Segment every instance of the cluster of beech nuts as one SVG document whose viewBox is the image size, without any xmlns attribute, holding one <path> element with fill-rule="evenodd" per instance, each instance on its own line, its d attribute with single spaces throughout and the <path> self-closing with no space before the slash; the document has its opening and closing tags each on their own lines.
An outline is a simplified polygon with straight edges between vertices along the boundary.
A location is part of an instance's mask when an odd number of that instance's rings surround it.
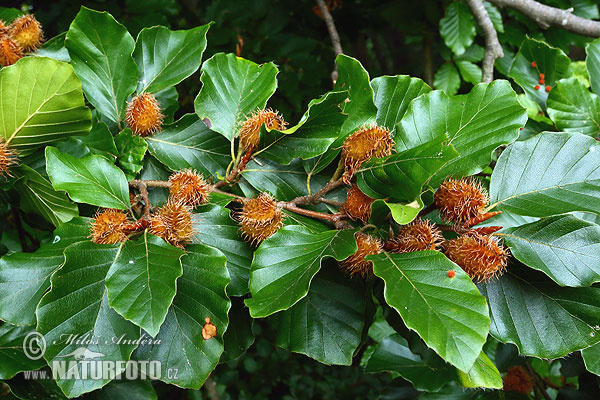
<svg viewBox="0 0 600 400">
<path fill-rule="evenodd" d="M 184 170 L 173 173 L 169 179 L 169 199 L 163 206 L 134 222 L 130 220 L 127 214 L 120 210 L 107 209 L 98 213 L 92 225 L 91 237 L 93 242 L 101 244 L 113 244 L 126 241 L 132 235 L 146 229 L 152 234 L 160 237 L 170 244 L 177 247 L 182 248 L 192 240 L 194 233 L 191 211 L 194 206 L 205 204 L 209 201 L 210 186 L 204 180 L 202 176 L 191 170 Z"/>
<path fill-rule="evenodd" d="M 487 228 L 471 228 L 496 213 L 485 213 L 490 201 L 480 182 L 472 178 L 445 180 L 435 194 L 433 206 L 438 210 L 442 219 L 455 226 L 458 237 L 445 239 L 437 225 L 419 218 L 391 233 L 385 242 L 379 238 L 360 231 L 355 234 L 357 251 L 339 263 L 341 267 L 350 276 L 367 278 L 373 275 L 373 264 L 365 257 L 385 251 L 391 253 L 402 253 L 426 250 L 442 251 L 451 260 L 458 265 L 476 282 L 486 281 L 503 273 L 507 265 L 508 252 L 493 233 L 497 227 Z M 194 232 L 191 214 L 193 207 L 208 203 L 210 192 L 214 189 L 198 174 L 190 169 L 172 173 L 168 183 L 170 194 L 168 202 L 158 209 L 147 210 L 143 217 L 134 222 L 122 211 L 109 209 L 99 213 L 92 225 L 92 241 L 102 244 L 112 244 L 125 241 L 132 235 L 146 229 L 151 233 L 180 248 L 191 242 Z M 371 214 L 371 205 L 376 200 L 363 193 L 357 185 L 352 183 L 353 176 L 365 161 L 390 155 L 394 147 L 394 142 L 388 129 L 375 125 L 368 125 L 359 129 L 348 137 L 343 144 L 339 169 L 342 182 L 348 185 L 346 200 L 339 210 L 349 218 L 367 224 Z M 275 234 L 283 225 L 282 205 L 267 192 L 250 199 L 238 198 L 243 207 L 232 215 L 240 223 L 240 235 L 251 244 L 256 245 Z M 240 126 L 240 150 L 250 157 L 258 145 L 261 127 L 265 125 L 267 129 L 283 130 L 287 124 L 276 110 L 264 109 L 252 113 Z M 127 121 L 134 132 L 143 135 L 159 130 L 162 117 L 157 102 L 151 94 L 141 94 L 128 105 Z M 449 279 L 455 276 L 455 271 L 448 271 Z"/>
<path fill-rule="evenodd" d="M 351 276 L 370 277 L 373 270 L 372 262 L 365 259 L 366 256 L 377 254 L 384 250 L 390 253 L 402 253 L 426 250 L 439 250 L 460 267 L 476 282 L 484 282 L 502 274 L 507 266 L 508 252 L 495 236 L 488 234 L 498 229 L 494 228 L 468 229 L 475 224 L 496 213 L 486 213 L 485 210 L 489 203 L 488 195 L 479 182 L 472 178 L 450 179 L 443 182 L 434 197 L 434 205 L 438 210 L 443 220 L 455 225 L 461 233 L 458 237 L 446 240 L 437 226 L 427 220 L 418 219 L 400 228 L 397 233 L 393 234 L 384 242 L 379 238 L 360 232 L 355 235 L 358 249 L 355 253 L 340 263 L 343 270 Z M 375 200 L 362 193 L 356 185 L 347 190 L 347 199 L 342 208 L 349 217 L 366 222 L 370 216 L 371 203 Z M 454 271 L 448 271 L 448 278 L 455 277 Z"/>
<path fill-rule="evenodd" d="M 14 64 L 26 54 L 33 52 L 43 43 L 44 37 L 41 25 L 32 14 L 24 15 L 14 20 L 10 25 L 6 26 L 4 22 L 0 19 L 0 66 L 5 67 Z"/>
</svg>

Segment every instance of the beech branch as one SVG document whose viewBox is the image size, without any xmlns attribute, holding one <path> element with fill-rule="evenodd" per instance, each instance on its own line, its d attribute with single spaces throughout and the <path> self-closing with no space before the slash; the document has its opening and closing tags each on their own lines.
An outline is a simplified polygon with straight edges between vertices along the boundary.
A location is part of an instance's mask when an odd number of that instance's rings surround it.
<svg viewBox="0 0 600 400">
<path fill-rule="evenodd" d="M 316 0 L 320 10 L 323 18 L 326 24 L 332 44 L 335 55 L 343 54 L 340 38 L 338 33 L 332 16 L 324 0 Z M 331 76 L 334 83 L 337 81 L 338 75 L 337 69 L 337 65 L 335 65 Z"/>
<path fill-rule="evenodd" d="M 489 16 L 481 0 L 466 0 L 476 21 L 482 30 L 485 38 L 485 53 L 482 65 L 482 82 L 487 83 L 491 82 L 493 79 L 494 64 L 496 59 L 503 57 L 503 50 L 498 40 L 497 33 Z"/>
<path fill-rule="evenodd" d="M 600 37 L 600 22 L 579 17 L 573 14 L 571 9 L 565 10 L 548 6 L 533 0 L 488 0 L 492 3 L 501 7 L 508 7 L 517 10 L 533 20 L 544 29 L 554 26 L 562 28 L 571 32 L 590 37 Z"/>
<path fill-rule="evenodd" d="M 329 182 L 323 188 L 313 195 L 299 197 L 288 202 L 278 202 L 277 205 L 286 210 L 305 216 L 330 222 L 338 229 L 344 229 L 349 227 L 345 220 L 348 216 L 342 212 L 330 214 L 304 209 L 297 206 L 299 204 L 307 205 L 310 204 L 316 204 L 324 200 L 320 198 L 330 191 L 342 185 L 342 180 Z M 149 215 L 151 207 L 149 201 L 147 187 L 155 187 L 170 188 L 170 182 L 157 180 L 133 180 L 129 182 L 130 186 L 138 189 L 146 204 L 144 211 L 145 218 Z M 218 188 L 218 184 L 211 187 L 211 192 L 226 195 L 243 204 L 251 199 L 224 191 Z"/>
</svg>

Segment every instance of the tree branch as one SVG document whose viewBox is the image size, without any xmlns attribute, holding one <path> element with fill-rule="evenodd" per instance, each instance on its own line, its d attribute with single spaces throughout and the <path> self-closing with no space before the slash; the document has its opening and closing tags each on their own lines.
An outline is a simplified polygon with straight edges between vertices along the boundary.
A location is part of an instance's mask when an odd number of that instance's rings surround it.
<svg viewBox="0 0 600 400">
<path fill-rule="evenodd" d="M 491 82 L 493 79 L 494 63 L 496 59 L 503 57 L 503 50 L 498 40 L 497 33 L 489 16 L 481 0 L 466 0 L 478 24 L 482 29 L 485 39 L 485 53 L 482 65 L 482 82 L 487 83 Z"/>
<path fill-rule="evenodd" d="M 312 195 L 298 197 L 290 201 L 289 203 L 295 205 L 299 205 L 318 204 L 323 196 L 332 190 L 336 189 L 338 187 L 343 185 L 343 181 L 340 179 L 328 182 L 325 186 L 318 191 Z"/>
<path fill-rule="evenodd" d="M 335 55 L 343 54 L 340 38 L 335 25 L 334 21 L 324 0 L 316 0 L 324 20 L 328 29 L 332 44 Z M 337 69 L 337 65 L 335 65 L 331 76 L 334 83 L 337 81 L 338 75 Z"/>
<path fill-rule="evenodd" d="M 545 29 L 551 26 L 560 27 L 571 32 L 590 37 L 600 37 L 600 22 L 579 17 L 572 14 L 572 9 L 565 10 L 545 5 L 533 0 L 488 0 L 492 3 L 501 7 L 510 7 L 522 13 L 536 22 L 541 27 Z"/>
</svg>

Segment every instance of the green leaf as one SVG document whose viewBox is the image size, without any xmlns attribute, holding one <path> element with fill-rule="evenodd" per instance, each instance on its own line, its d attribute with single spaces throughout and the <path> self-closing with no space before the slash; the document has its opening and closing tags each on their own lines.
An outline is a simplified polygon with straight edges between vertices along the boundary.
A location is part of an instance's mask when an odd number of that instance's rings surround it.
<svg viewBox="0 0 600 400">
<path fill-rule="evenodd" d="M 458 72 L 456 68 L 452 63 L 446 62 L 438 69 L 434 76 L 433 88 L 445 91 L 449 95 L 455 95 L 460 87 L 460 77 Z"/>
<path fill-rule="evenodd" d="M 448 105 L 447 126 L 446 131 L 452 144 L 460 156 L 446 164 L 432 179 L 431 184 L 434 188 L 441 183 L 447 176 L 463 176 L 476 174 L 490 163 L 492 152 L 499 146 L 513 142 L 518 136 L 520 127 L 524 126 L 527 120 L 527 114 L 518 101 L 515 93 L 508 82 L 503 80 L 497 80 L 487 84 L 479 84 L 474 87 L 466 98 L 458 97 L 453 97 Z M 423 126 L 419 126 L 420 131 L 427 129 L 427 120 Z"/>
<path fill-rule="evenodd" d="M 396 76 L 382 76 L 374 79 L 370 82 L 374 92 L 374 101 L 377 108 L 377 114 L 376 121 L 378 125 L 394 130 L 396 125 L 403 117 L 407 111 L 412 100 L 423 94 L 431 91 L 431 89 L 425 82 L 420 79 L 404 75 L 398 75 Z"/>
<path fill-rule="evenodd" d="M 486 354 L 482 351 L 470 371 L 466 373 L 459 371 L 458 372 L 459 381 L 463 387 L 472 388 L 480 388 L 503 389 L 503 382 L 500 373 L 494 364 Z"/>
<path fill-rule="evenodd" d="M 597 375 L 600 375 L 600 344 L 596 344 L 592 346 L 582 350 L 581 353 L 585 366 L 588 371 Z"/>
<path fill-rule="evenodd" d="M 281 228 L 277 233 L 263 242 L 255 252 L 250 272 L 250 281 L 249 286 L 252 297 L 245 302 L 250 310 L 250 315 L 254 318 L 261 318 L 289 308 L 305 297 L 308 292 L 313 277 L 320 270 L 322 258 L 332 257 L 339 261 L 344 259 L 356 251 L 356 244 L 353 230 L 333 231 L 327 231 L 316 234 L 303 227 L 293 225 Z"/>
<path fill-rule="evenodd" d="M 19 194 L 20 198 L 20 205 L 23 210 L 36 213 L 41 215 L 48 221 L 57 227 L 61 224 L 69 221 L 78 215 L 78 209 L 77 205 L 68 199 L 64 191 L 55 191 L 48 180 L 33 169 L 24 164 L 18 167 L 14 172 L 16 178 L 24 177 L 15 182 L 15 188 Z"/>
<path fill-rule="evenodd" d="M 307 159 L 318 156 L 326 151 L 339 135 L 341 127 L 348 116 L 341 113 L 341 105 L 347 97 L 347 92 L 341 92 L 328 92 L 319 99 L 315 99 L 310 102 L 306 111 L 297 125 L 281 132 L 275 131 L 268 132 L 261 138 L 263 149 L 255 153 L 281 164 L 288 164 L 295 158 Z"/>
<path fill-rule="evenodd" d="M 71 60 L 67 50 L 64 44 L 65 43 L 66 31 L 60 34 L 43 43 L 42 47 L 38 49 L 35 53 L 36 57 L 37 56 L 52 58 L 56 60 L 66 62 L 70 62 Z"/>
<path fill-rule="evenodd" d="M 373 198 L 384 198 L 390 201 L 399 202 L 412 202 L 420 196 L 423 185 L 429 181 L 431 177 L 447 163 L 459 155 L 452 146 L 444 145 L 448 141 L 445 137 L 443 141 L 432 141 L 403 152 L 379 159 L 373 159 L 363 164 L 357 172 L 357 183 L 362 192 Z"/>
<path fill-rule="evenodd" d="M 142 29 L 138 36 L 133 55 L 138 68 L 139 80 L 137 92 L 141 93 L 146 92 L 155 93 L 177 84 L 197 71 L 201 63 L 203 53 L 206 47 L 206 35 L 211 23 L 187 30 L 173 31 L 163 26 L 156 26 Z"/>
<path fill-rule="evenodd" d="M 397 223 L 402 225 L 407 224 L 415 219 L 420 211 L 423 209 L 423 203 L 419 197 L 418 199 L 412 202 L 406 204 L 394 203 L 390 203 L 386 202 L 386 204 L 390 209 L 393 218 Z"/>
<path fill-rule="evenodd" d="M 221 134 L 231 141 L 237 134 L 240 125 L 251 112 L 265 107 L 268 100 L 276 90 L 278 69 L 272 62 L 259 65 L 251 61 L 237 57 L 233 54 L 218 53 L 203 63 L 201 79 L 203 85 L 194 103 L 196 112 L 201 119 L 207 118 L 211 124 L 211 129 Z"/>
<path fill-rule="evenodd" d="M 374 262 L 374 274 L 385 281 L 384 295 L 388 304 L 400 314 L 407 327 L 417 332 L 430 348 L 434 350 L 445 360 L 464 372 L 468 372 L 476 361 L 486 340 L 489 325 L 488 308 L 486 302 L 465 272 L 445 257 L 442 253 L 434 251 L 420 251 L 401 254 L 383 254 L 367 257 Z M 446 273 L 452 269 L 456 274 L 454 278 L 449 278 Z"/>
<path fill-rule="evenodd" d="M 193 168 L 206 176 L 224 176 L 228 165 L 231 159 L 229 141 L 209 129 L 203 121 L 195 114 L 186 114 L 182 118 L 170 125 L 165 125 L 160 133 L 146 138 L 150 153 L 173 171 L 189 168 Z"/>
<path fill-rule="evenodd" d="M 447 133 L 447 116 L 452 112 L 449 108 L 450 99 L 443 91 L 437 90 L 425 94 L 413 100 L 410 104 L 404 116 L 397 125 L 397 132 L 394 138 L 396 143 L 396 149 L 399 153 L 422 145 L 434 141 L 442 141 L 448 139 Z"/>
<path fill-rule="evenodd" d="M 25 353 L 23 345 L 33 343 L 29 340 L 25 340 L 28 334 L 36 332 L 32 327 L 12 325 L 4 322 L 0 327 L 0 355 L 3 361 L 0 364 L 0 379 L 10 379 L 18 373 L 24 371 L 34 371 L 46 365 L 43 359 L 33 360 L 27 354 L 36 355 L 40 353 Z M 35 351 L 42 351 L 38 348 L 34 348 Z"/>
<path fill-rule="evenodd" d="M 341 54 L 336 57 L 336 61 L 338 72 L 338 78 L 335 85 L 334 90 L 343 91 L 348 91 L 348 100 L 343 108 L 343 112 L 349 115 L 342 127 L 340 139 L 344 139 L 352 133 L 366 124 L 374 122 L 378 113 L 377 108 L 374 102 L 374 94 L 370 82 L 369 74 L 357 59 Z"/>
<path fill-rule="evenodd" d="M 135 44 L 133 39 L 125 27 L 116 21 L 109 13 L 95 11 L 82 6 L 81 9 L 71 24 L 66 36 L 65 45 L 68 50 L 74 70 L 81 81 L 87 100 L 104 116 L 117 124 L 124 119 L 126 101 L 136 88 L 138 79 L 137 67 L 132 56 Z"/>
<path fill-rule="evenodd" d="M 411 351 L 405 338 L 396 333 L 386 337 L 378 344 L 373 353 L 368 360 L 365 371 L 370 372 L 392 371 L 397 373 L 403 378 L 412 383 L 415 389 L 425 391 L 437 391 L 452 380 L 456 378 L 456 373 L 454 369 L 447 364 L 439 365 L 436 363 L 432 363 Z"/>
<path fill-rule="evenodd" d="M 545 273 L 557 283 L 562 286 L 589 286 L 596 282 L 600 282 L 600 226 L 580 219 L 571 215 L 562 215 L 544 219 L 517 227 L 505 229 L 500 235 L 511 249 L 511 253 L 520 261 L 529 266 Z"/>
<path fill-rule="evenodd" d="M 522 93 L 517 96 L 518 100 L 521 106 L 525 108 L 529 119 L 539 122 L 543 122 L 551 126 L 555 123 L 545 115 L 538 103 L 532 100 L 526 95 L 526 94 Z"/>
<path fill-rule="evenodd" d="M 21 10 L 15 8 L 1 7 L 0 8 L 0 19 L 6 24 L 10 24 L 11 22 L 24 14 Z"/>
<path fill-rule="evenodd" d="M 590 93 L 586 87 L 576 78 L 559 80 L 551 91 L 547 100 L 548 114 L 555 124 L 557 129 L 566 132 L 580 133 L 592 136 L 597 136 L 600 132 L 600 100 L 597 95 Z"/>
<path fill-rule="evenodd" d="M 179 280 L 177 293 L 165 321 L 156 338 L 160 343 L 139 347 L 134 356 L 139 360 L 159 360 L 162 364 L 162 381 L 181 387 L 199 389 L 217 364 L 223 351 L 223 334 L 228 328 L 228 314 L 231 304 L 225 293 L 225 288 L 229 281 L 227 270 L 225 266 L 226 259 L 221 252 L 210 247 L 201 245 L 190 245 L 186 247 L 187 254 L 181 259 L 183 274 Z M 217 327 L 217 337 L 206 340 L 201 336 L 206 317 Z M 168 375 L 169 370 L 178 369 L 177 377 Z"/>
<path fill-rule="evenodd" d="M 25 57 L 14 65 L 4 68 L 0 71 L 0 118 L 3 122 L 0 126 L 0 138 L 22 153 L 69 136 L 87 134 L 91 127 L 91 112 L 85 105 L 80 82 L 69 64 L 43 57 Z"/>
<path fill-rule="evenodd" d="M 463 79 L 464 80 L 474 85 L 480 83 L 482 79 L 482 73 L 481 68 L 477 65 L 469 61 L 457 60 L 456 65 Z"/>
<path fill-rule="evenodd" d="M 101 156 L 90 156 L 80 159 L 74 157 L 68 154 L 62 153 L 57 149 L 52 147 L 46 147 L 46 168 L 54 189 L 59 190 L 65 190 L 74 201 L 86 203 L 108 208 L 125 209 L 130 207 L 128 183 L 124 173 L 118 168 Z"/>
<path fill-rule="evenodd" d="M 489 2 L 484 0 L 483 4 L 497 32 L 503 33 L 504 29 L 501 12 L 494 5 Z"/>
<path fill-rule="evenodd" d="M 562 357 L 574 351 L 589 347 L 600 340 L 600 333 L 596 332 L 600 310 L 600 287 L 576 288 L 560 287 L 538 272 L 528 269 L 514 267 L 500 278 L 478 285 L 481 292 L 488 300 L 491 321 L 490 332 L 495 338 L 504 343 L 513 343 L 517 345 L 520 354 L 551 359 Z"/>
<path fill-rule="evenodd" d="M 582 84 L 587 88 L 591 87 L 589 74 L 587 68 L 585 61 L 572 61 L 569 67 L 569 76 L 575 78 Z"/>
<path fill-rule="evenodd" d="M 252 250 L 248 244 L 243 241 L 239 233 L 239 226 L 237 222 L 233 220 L 228 209 L 218 206 L 207 206 L 202 209 L 202 212 L 192 214 L 194 229 L 197 234 L 196 238 L 204 244 L 211 246 L 218 249 L 226 255 L 227 259 L 227 267 L 231 279 L 231 283 L 227 288 L 227 293 L 231 296 L 242 296 L 248 293 L 248 287 L 249 271 L 253 256 Z"/>
<path fill-rule="evenodd" d="M 140 338 L 140 328 L 125 320 L 109 306 L 105 285 L 105 277 L 111 265 L 117 257 L 120 247 L 116 245 L 100 245 L 90 242 L 80 242 L 69 246 L 65 251 L 65 265 L 52 276 L 52 288 L 42 299 L 36 311 L 38 320 L 37 331 L 44 335 L 47 345 L 44 357 L 51 366 L 53 361 L 73 361 L 73 352 L 82 348 L 103 354 L 102 361 L 128 361 L 137 344 L 126 343 Z M 67 396 L 74 397 L 99 388 L 108 383 L 108 379 L 94 380 L 83 380 L 65 379 L 69 376 L 58 377 L 57 384 Z M 86 335 L 93 340 L 79 344 L 65 339 L 70 335 L 79 335 L 80 339 Z M 121 338 L 125 341 L 118 344 L 113 343 L 111 338 Z M 122 370 L 117 366 L 117 373 Z"/>
<path fill-rule="evenodd" d="M 124 381 L 114 380 L 100 390 L 91 393 L 85 396 L 85 400 L 157 400 L 158 398 L 150 380 Z"/>
<path fill-rule="evenodd" d="M 444 40 L 445 44 L 457 55 L 461 54 L 471 45 L 476 34 L 476 25 L 472 14 L 468 6 L 463 3 L 454 2 L 447 7 L 445 15 L 439 22 L 440 34 Z"/>
<path fill-rule="evenodd" d="M 294 160 L 288 165 L 281 165 L 269 160 L 257 157 L 247 164 L 247 168 L 242 172 L 242 176 L 257 190 L 261 192 L 268 192 L 275 196 L 279 201 L 289 201 L 296 197 L 308 194 L 308 189 L 307 185 L 310 184 L 313 192 L 326 184 L 328 178 L 324 176 L 309 176 L 301 164 L 300 160 Z"/>
<path fill-rule="evenodd" d="M 128 180 L 134 179 L 137 174 L 143 167 L 143 160 L 147 150 L 148 146 L 145 140 L 140 135 L 134 135 L 130 129 L 126 128 L 115 137 L 115 144 L 118 150 L 118 155 L 117 162 L 124 171 Z"/>
<path fill-rule="evenodd" d="M 176 293 L 176 282 L 182 273 L 180 259 L 186 252 L 170 245 L 157 236 L 149 235 L 146 230 L 141 239 L 134 241 L 126 241 L 111 266 L 106 276 L 106 288 L 110 306 L 126 319 L 131 321 L 142 328 L 155 338 L 165 318 L 168 310 Z"/>
<path fill-rule="evenodd" d="M 600 147 L 594 139 L 580 134 L 545 132 L 522 142 L 516 142 L 507 148 L 499 158 L 491 178 L 490 193 L 492 204 L 489 208 L 497 207 L 501 210 L 517 214 L 538 217 L 544 217 L 574 211 L 585 211 L 600 214 Z"/>
<path fill-rule="evenodd" d="M 600 39 L 597 39 L 587 44 L 585 49 L 587 54 L 586 61 L 587 69 L 589 74 L 589 78 L 593 92 L 596 94 L 600 94 Z"/>
<path fill-rule="evenodd" d="M 351 365 L 353 356 L 361 342 L 362 329 L 364 324 L 366 303 L 365 298 L 365 285 L 355 281 L 351 281 L 337 268 L 322 269 L 314 278 L 307 295 L 290 308 L 275 314 L 272 319 L 277 335 L 276 344 L 289 351 L 304 354 L 322 363 L 340 365 Z"/>
<path fill-rule="evenodd" d="M 79 158 L 92 154 L 97 155 L 101 155 L 112 161 L 118 154 L 113 136 L 106 124 L 102 122 L 93 121 L 92 129 L 88 135 L 84 136 L 74 136 L 62 141 L 56 143 L 56 147 L 63 153 L 67 153 Z"/>
<path fill-rule="evenodd" d="M 24 374 L 20 374 L 5 383 L 9 385 L 11 392 L 16 397 L 14 398 L 29 400 L 44 400 L 48 399 L 59 400 L 66 400 L 68 399 L 57 385 L 55 381 L 51 379 L 36 379 L 25 379 Z M 41 370 L 47 373 L 52 374 L 48 367 Z"/>
<path fill-rule="evenodd" d="M 50 277 L 64 262 L 64 249 L 71 244 L 87 240 L 90 232 L 90 219 L 76 218 L 67 223 L 62 225 L 55 230 L 52 243 L 43 244 L 35 253 L 26 253 L 20 252 L 7 255 L 0 259 L 0 319 L 17 325 L 34 325 L 36 321 L 35 310 L 44 293 L 50 288 Z"/>
<path fill-rule="evenodd" d="M 544 109 L 546 108 L 546 101 L 548 94 L 545 90 L 546 84 L 554 88 L 556 81 L 568 77 L 568 72 L 570 60 L 562 50 L 550 46 L 544 42 L 530 38 L 526 38 L 523 42 L 515 57 L 514 61 L 510 70 L 509 75 L 524 91 L 530 98 L 534 100 Z M 544 73 L 545 84 L 539 84 L 539 77 L 540 73 Z M 532 67 L 532 62 L 536 63 L 537 67 Z M 534 88 L 537 85 L 541 86 L 539 90 Z"/>
</svg>

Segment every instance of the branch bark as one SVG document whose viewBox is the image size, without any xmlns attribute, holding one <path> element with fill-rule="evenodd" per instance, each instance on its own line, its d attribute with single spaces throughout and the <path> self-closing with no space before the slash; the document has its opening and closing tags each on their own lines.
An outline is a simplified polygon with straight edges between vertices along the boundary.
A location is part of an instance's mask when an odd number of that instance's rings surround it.
<svg viewBox="0 0 600 400">
<path fill-rule="evenodd" d="M 485 38 L 485 53 L 482 65 L 482 82 L 487 83 L 491 82 L 493 79 L 494 63 L 496 59 L 503 57 L 503 50 L 498 40 L 497 33 L 489 16 L 481 0 L 467 0 L 467 2 L 475 19 L 482 30 Z"/>
<path fill-rule="evenodd" d="M 533 0 L 488 0 L 492 3 L 501 7 L 510 7 L 522 13 L 536 22 L 541 27 L 545 29 L 554 26 L 582 35 L 592 37 L 600 37 L 600 22 L 582 18 L 572 14 L 572 9 L 565 10 L 545 5 Z"/>
<path fill-rule="evenodd" d="M 335 25 L 334 21 L 324 0 L 316 0 L 322 15 L 327 27 L 331 40 L 333 47 L 334 52 L 336 56 L 343 53 L 340 38 Z M 331 75 L 334 85 L 337 80 L 338 76 L 337 65 L 335 65 Z"/>
</svg>

